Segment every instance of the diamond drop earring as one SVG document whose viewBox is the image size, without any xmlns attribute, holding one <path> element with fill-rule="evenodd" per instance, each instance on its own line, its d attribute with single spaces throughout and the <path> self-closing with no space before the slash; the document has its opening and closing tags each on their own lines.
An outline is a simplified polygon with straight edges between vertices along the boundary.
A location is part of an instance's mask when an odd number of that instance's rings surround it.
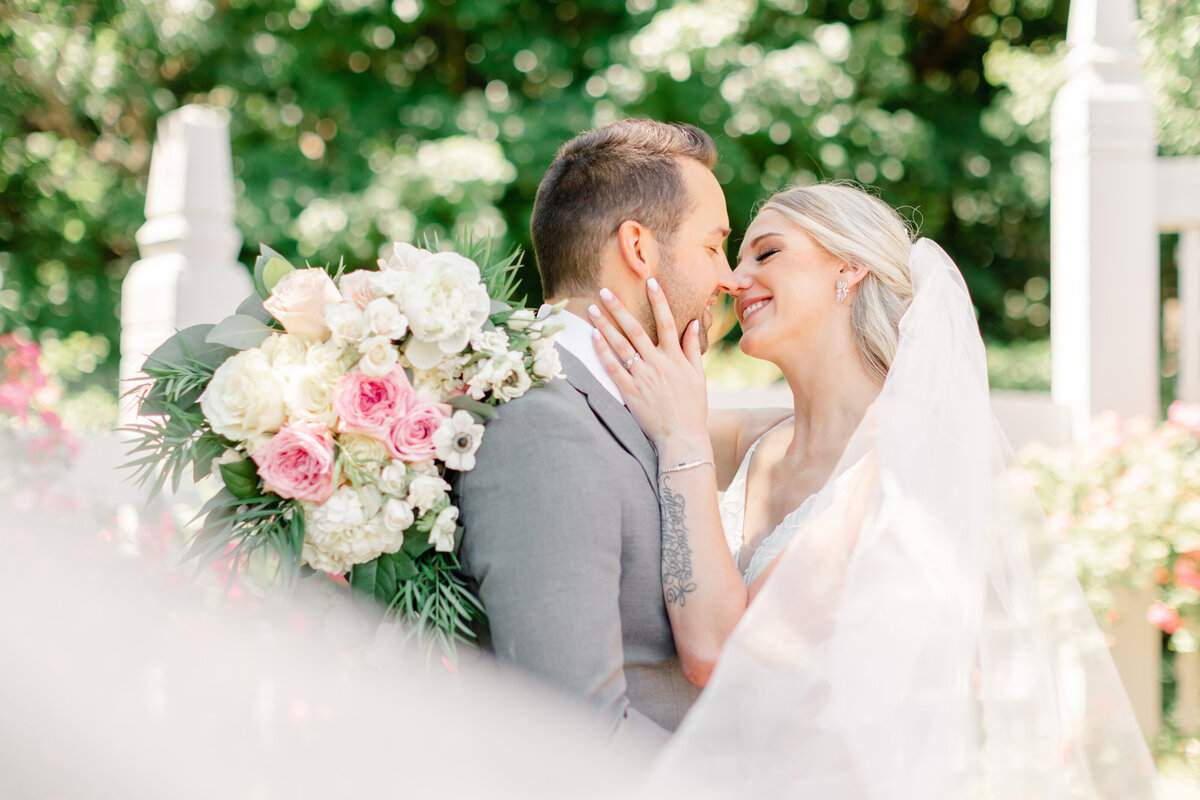
<svg viewBox="0 0 1200 800">
<path fill-rule="evenodd" d="M 848 295 L 848 289 L 849 287 L 847 281 L 843 279 L 838 279 L 835 284 L 836 288 L 836 300 L 839 304 L 844 301 Z"/>
</svg>

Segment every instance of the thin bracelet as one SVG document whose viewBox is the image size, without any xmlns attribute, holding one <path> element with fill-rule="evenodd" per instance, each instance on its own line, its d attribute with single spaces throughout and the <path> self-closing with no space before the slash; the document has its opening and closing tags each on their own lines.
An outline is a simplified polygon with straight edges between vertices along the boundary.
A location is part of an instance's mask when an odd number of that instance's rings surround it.
<svg viewBox="0 0 1200 800">
<path fill-rule="evenodd" d="M 714 461 L 707 459 L 695 459 L 697 460 L 687 461 L 668 467 L 659 469 L 659 476 L 671 473 L 691 469 L 699 466 L 706 465 L 716 468 Z"/>
</svg>

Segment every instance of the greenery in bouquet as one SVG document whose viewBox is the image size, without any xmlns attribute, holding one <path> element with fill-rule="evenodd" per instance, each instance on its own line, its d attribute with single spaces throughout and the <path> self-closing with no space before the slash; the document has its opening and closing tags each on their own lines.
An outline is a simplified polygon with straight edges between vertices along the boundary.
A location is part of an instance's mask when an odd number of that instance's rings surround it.
<svg viewBox="0 0 1200 800">
<path fill-rule="evenodd" d="M 1065 448 L 1029 447 L 1021 456 L 1047 514 L 1051 528 L 1072 544 L 1085 593 L 1102 626 L 1111 625 L 1118 611 L 1117 592 L 1123 589 L 1138 597 L 1153 586 L 1153 595 L 1145 613 L 1148 620 L 1170 636 L 1170 648 L 1180 653 L 1195 650 L 1200 633 L 1200 406 L 1176 402 L 1169 407 L 1167 420 L 1158 426 L 1145 419 L 1124 420 L 1112 413 L 1096 417 L 1088 439 Z"/>
<path fill-rule="evenodd" d="M 457 642 L 469 642 L 484 611 L 459 574 L 456 554 L 461 532 L 447 474 L 471 470 L 488 421 L 496 407 L 560 374 L 553 338 L 560 321 L 513 305 L 519 253 L 494 258 L 488 242 L 472 242 L 454 252 L 399 243 L 372 269 L 296 267 L 265 245 L 254 269 L 255 291 L 229 319 L 182 330 L 147 358 L 133 461 L 143 481 L 155 479 L 155 488 L 216 474 L 224 485 L 200 510 L 201 525 L 188 553 L 204 564 L 223 557 L 242 562 L 264 549 L 278 559 L 278 574 L 287 587 L 300 575 L 325 572 L 382 601 L 428 651 L 436 643 L 453 658 Z"/>
</svg>

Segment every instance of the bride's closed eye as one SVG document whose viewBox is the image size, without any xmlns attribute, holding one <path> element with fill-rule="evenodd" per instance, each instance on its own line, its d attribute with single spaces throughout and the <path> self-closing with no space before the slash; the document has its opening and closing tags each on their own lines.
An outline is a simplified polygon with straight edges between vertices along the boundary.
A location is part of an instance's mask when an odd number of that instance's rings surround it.
<svg viewBox="0 0 1200 800">
<path fill-rule="evenodd" d="M 755 256 L 755 262 L 761 263 L 771 256 L 779 252 L 779 249 L 770 249 L 766 250 L 759 254 Z"/>
</svg>

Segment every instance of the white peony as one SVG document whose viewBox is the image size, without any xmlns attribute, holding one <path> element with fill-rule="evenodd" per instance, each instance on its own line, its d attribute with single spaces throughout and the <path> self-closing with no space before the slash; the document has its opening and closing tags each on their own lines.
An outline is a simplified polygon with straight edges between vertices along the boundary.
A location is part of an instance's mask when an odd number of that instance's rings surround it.
<svg viewBox="0 0 1200 800">
<path fill-rule="evenodd" d="M 340 375 L 348 371 L 360 357 L 356 347 L 348 347 L 331 339 L 324 342 L 312 344 L 308 350 L 306 364 L 311 368 L 325 370 Z"/>
<path fill-rule="evenodd" d="M 342 345 L 356 345 L 368 337 L 370 333 L 367 318 L 364 312 L 353 305 L 348 303 L 334 303 L 325 308 L 325 320 L 331 332 L 333 342 Z"/>
<path fill-rule="evenodd" d="M 459 509 L 450 505 L 439 513 L 429 534 L 428 542 L 433 545 L 436 551 L 443 552 L 453 552 L 455 544 L 455 538 Z"/>
<path fill-rule="evenodd" d="M 284 397 L 286 413 L 289 419 L 319 422 L 332 428 L 337 418 L 333 406 L 333 390 L 338 373 L 330 369 L 318 366 L 305 366 L 288 372 Z"/>
<path fill-rule="evenodd" d="M 401 308 L 408 320 L 413 337 L 404 353 L 415 368 L 428 369 L 436 365 L 444 356 L 456 354 L 466 347 L 472 334 L 480 330 L 489 317 L 490 301 L 486 288 L 480 281 L 479 269 L 475 263 L 460 255 L 446 252 L 434 254 L 420 262 L 415 268 L 405 294 L 400 299 Z"/>
<path fill-rule="evenodd" d="M 398 296 L 403 294 L 411 277 L 411 272 L 389 269 L 385 269 L 372 274 L 372 287 L 383 296 Z"/>
<path fill-rule="evenodd" d="M 418 509 L 421 514 L 427 513 L 431 508 L 442 500 L 450 489 L 450 485 L 439 476 L 422 474 L 414 477 L 409 486 L 407 497 L 408 503 Z"/>
<path fill-rule="evenodd" d="M 365 312 L 369 328 L 373 334 L 395 340 L 402 338 L 407 331 L 408 323 L 396 302 L 389 298 L 384 297 L 373 300 L 367 305 Z"/>
<path fill-rule="evenodd" d="M 403 532 L 391 529 L 380 514 L 369 515 L 361 497 L 366 493 L 368 504 L 372 504 L 379 495 L 342 485 L 325 504 L 303 503 L 306 517 L 305 538 L 302 549 L 302 561 L 317 570 L 335 574 L 345 573 L 356 564 L 368 562 L 382 554 L 396 552 L 403 544 Z"/>
<path fill-rule="evenodd" d="M 376 377 L 387 374 L 398 363 L 399 353 L 393 341 L 387 336 L 380 335 L 368 338 L 362 341 L 358 347 L 361 357 L 358 363 L 358 369 L 365 374 Z"/>
<path fill-rule="evenodd" d="M 411 271 L 415 270 L 435 255 L 431 251 L 416 247 L 404 242 L 394 242 L 391 256 L 388 260 L 380 259 L 378 263 L 382 271 Z"/>
<path fill-rule="evenodd" d="M 390 498 L 385 501 L 382 513 L 384 524 L 394 531 L 406 531 L 416 521 L 413 507 L 404 501 L 396 498 Z"/>
<path fill-rule="evenodd" d="M 266 356 L 255 348 L 236 353 L 217 368 L 208 386 L 200 398 L 201 409 L 215 432 L 236 442 L 246 442 L 278 429 L 284 422 L 286 381 L 280 373 L 272 367 Z"/>
<path fill-rule="evenodd" d="M 482 330 L 472 334 L 470 340 L 471 347 L 475 352 L 498 353 L 508 352 L 509 342 L 509 337 L 503 329 L 497 328 L 485 331 Z"/>
<path fill-rule="evenodd" d="M 475 454 L 481 443 L 485 426 L 476 422 L 468 412 L 459 409 L 449 419 L 444 422 L 434 434 L 432 441 L 436 449 L 436 456 L 446 464 L 447 468 L 462 472 L 472 470 L 475 465 Z"/>
</svg>

